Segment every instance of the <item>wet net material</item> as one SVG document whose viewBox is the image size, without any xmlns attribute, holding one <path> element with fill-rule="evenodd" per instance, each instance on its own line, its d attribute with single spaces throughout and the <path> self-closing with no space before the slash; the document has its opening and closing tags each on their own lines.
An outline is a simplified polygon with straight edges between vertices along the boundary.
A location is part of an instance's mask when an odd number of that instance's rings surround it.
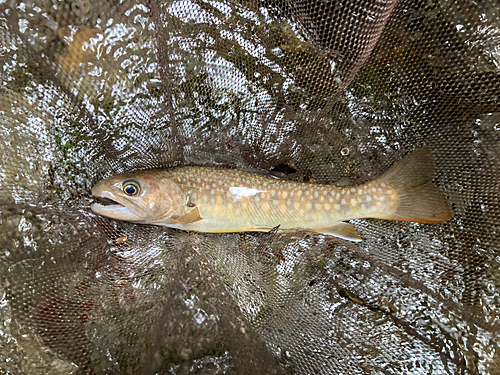
<svg viewBox="0 0 500 375">
<path fill-rule="evenodd" d="M 500 3 L 493 1 L 431 0 L 257 1 L 1 0 L 0 15 L 0 373 L 17 374 L 499 374 L 500 224 Z M 188 165 L 267 170 L 284 179 L 322 183 L 360 184 L 368 181 L 423 144 L 432 147 L 436 165 L 436 183 L 448 196 L 456 217 L 448 223 L 432 225 L 366 219 L 353 221 L 363 241 L 358 244 L 301 230 L 263 233 L 204 234 L 108 220 L 90 212 L 91 187 L 103 178 L 133 170 Z"/>
</svg>

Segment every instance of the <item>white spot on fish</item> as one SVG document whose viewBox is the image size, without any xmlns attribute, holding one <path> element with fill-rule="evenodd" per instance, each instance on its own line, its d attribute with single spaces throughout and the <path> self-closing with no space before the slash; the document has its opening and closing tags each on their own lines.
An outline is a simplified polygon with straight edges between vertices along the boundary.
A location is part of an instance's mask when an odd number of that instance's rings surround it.
<svg viewBox="0 0 500 375">
<path fill-rule="evenodd" d="M 369 202 L 371 201 L 371 196 L 367 195 L 366 197 L 366 201 Z"/>
<path fill-rule="evenodd" d="M 245 197 L 254 196 L 259 193 L 265 192 L 265 191 L 252 188 L 242 187 L 231 187 L 230 189 L 229 187 L 229 192 L 233 195 L 236 200 L 238 200 L 242 197 Z"/>
<path fill-rule="evenodd" d="M 300 197 L 301 197 L 303 193 L 302 190 L 300 190 L 297 192 L 297 196 Z"/>
<path fill-rule="evenodd" d="M 346 203 L 347 205 L 347 202 L 345 198 L 342 198 L 341 204 L 345 205 Z"/>
<path fill-rule="evenodd" d="M 218 184 L 221 185 L 222 185 L 222 180 L 218 180 Z"/>
<path fill-rule="evenodd" d="M 309 194 L 309 190 L 305 190 L 305 195 L 308 196 Z"/>
<path fill-rule="evenodd" d="M 314 193 L 314 197 L 317 198 L 318 198 L 319 194 L 318 191 L 315 191 Z"/>
<path fill-rule="evenodd" d="M 290 192 L 290 197 L 292 197 L 293 198 L 295 194 L 293 190 Z"/>
<path fill-rule="evenodd" d="M 339 211 L 340 209 L 340 205 L 339 204 L 335 204 L 334 207 L 335 210 Z"/>
<path fill-rule="evenodd" d="M 350 204 L 352 205 L 356 205 L 357 204 L 357 200 L 353 198 L 350 200 Z"/>
<path fill-rule="evenodd" d="M 351 193 L 355 193 L 356 192 L 356 188 L 351 188 L 350 191 Z"/>
<path fill-rule="evenodd" d="M 361 210 L 366 210 L 366 205 L 365 204 L 361 204 Z"/>
</svg>

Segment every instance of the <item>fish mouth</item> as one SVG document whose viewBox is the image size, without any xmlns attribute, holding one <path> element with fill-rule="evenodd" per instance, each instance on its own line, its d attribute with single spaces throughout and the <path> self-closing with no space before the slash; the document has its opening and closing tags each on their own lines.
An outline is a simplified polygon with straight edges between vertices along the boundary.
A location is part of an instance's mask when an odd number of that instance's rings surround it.
<svg viewBox="0 0 500 375">
<path fill-rule="evenodd" d="M 109 198 L 93 195 L 93 198 L 94 204 L 99 204 L 97 205 L 105 206 L 116 205 L 123 206 L 123 205 Z"/>
<path fill-rule="evenodd" d="M 136 202 L 130 202 L 125 198 L 118 197 L 103 191 L 102 195 L 98 193 L 93 193 L 93 199 L 94 203 L 90 205 L 90 209 L 95 213 L 112 219 L 130 221 L 140 221 L 144 220 L 145 213 L 144 210 L 137 206 Z M 130 206 L 134 206 L 134 212 L 129 208 Z"/>
<path fill-rule="evenodd" d="M 123 208 L 125 208 L 125 206 L 119 202 L 113 199 L 107 197 L 99 196 L 95 194 L 93 194 L 93 202 L 90 207 L 93 211 L 95 207 L 96 208 L 100 210 L 113 210 Z"/>
</svg>

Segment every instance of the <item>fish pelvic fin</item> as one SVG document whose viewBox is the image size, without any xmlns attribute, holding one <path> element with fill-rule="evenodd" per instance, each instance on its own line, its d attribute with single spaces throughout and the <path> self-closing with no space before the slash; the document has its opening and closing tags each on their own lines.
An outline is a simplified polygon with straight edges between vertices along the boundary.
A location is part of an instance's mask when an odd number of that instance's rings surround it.
<svg viewBox="0 0 500 375">
<path fill-rule="evenodd" d="M 387 171 L 375 179 L 372 183 L 381 183 L 383 182 L 396 190 L 398 195 L 398 204 L 396 209 L 391 215 L 376 217 L 382 219 L 415 222 L 432 224 L 444 222 L 452 219 L 454 215 L 447 198 L 443 191 L 430 181 L 433 180 L 435 171 L 434 162 L 432 151 L 430 146 L 424 146 L 411 153 L 395 164 Z"/>
<path fill-rule="evenodd" d="M 363 239 L 356 233 L 355 227 L 352 223 L 341 222 L 331 226 L 321 227 L 316 227 L 311 229 L 325 235 L 329 235 L 341 238 L 347 240 L 355 242 L 359 242 Z"/>
</svg>

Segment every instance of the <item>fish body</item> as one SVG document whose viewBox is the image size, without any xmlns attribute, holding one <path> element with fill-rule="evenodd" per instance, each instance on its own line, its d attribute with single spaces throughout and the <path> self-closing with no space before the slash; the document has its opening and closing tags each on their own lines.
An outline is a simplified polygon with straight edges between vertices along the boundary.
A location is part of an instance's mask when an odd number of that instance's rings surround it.
<svg viewBox="0 0 500 375">
<path fill-rule="evenodd" d="M 278 179 L 271 176 L 237 170 L 202 167 L 179 167 L 168 169 L 139 171 L 116 176 L 103 180 L 92 189 L 93 196 L 114 201 L 113 205 L 92 204 L 91 208 L 95 212 L 106 217 L 146 224 L 160 225 L 185 230 L 213 233 L 259 231 L 266 231 L 279 226 L 281 230 L 303 228 L 356 241 L 360 240 L 352 225 L 343 221 L 362 218 L 373 218 L 431 223 L 438 223 L 451 219 L 453 214 L 444 193 L 431 182 L 434 175 L 434 166 L 430 147 L 424 147 L 409 155 L 372 181 L 358 186 L 344 186 L 303 183 Z"/>
</svg>

